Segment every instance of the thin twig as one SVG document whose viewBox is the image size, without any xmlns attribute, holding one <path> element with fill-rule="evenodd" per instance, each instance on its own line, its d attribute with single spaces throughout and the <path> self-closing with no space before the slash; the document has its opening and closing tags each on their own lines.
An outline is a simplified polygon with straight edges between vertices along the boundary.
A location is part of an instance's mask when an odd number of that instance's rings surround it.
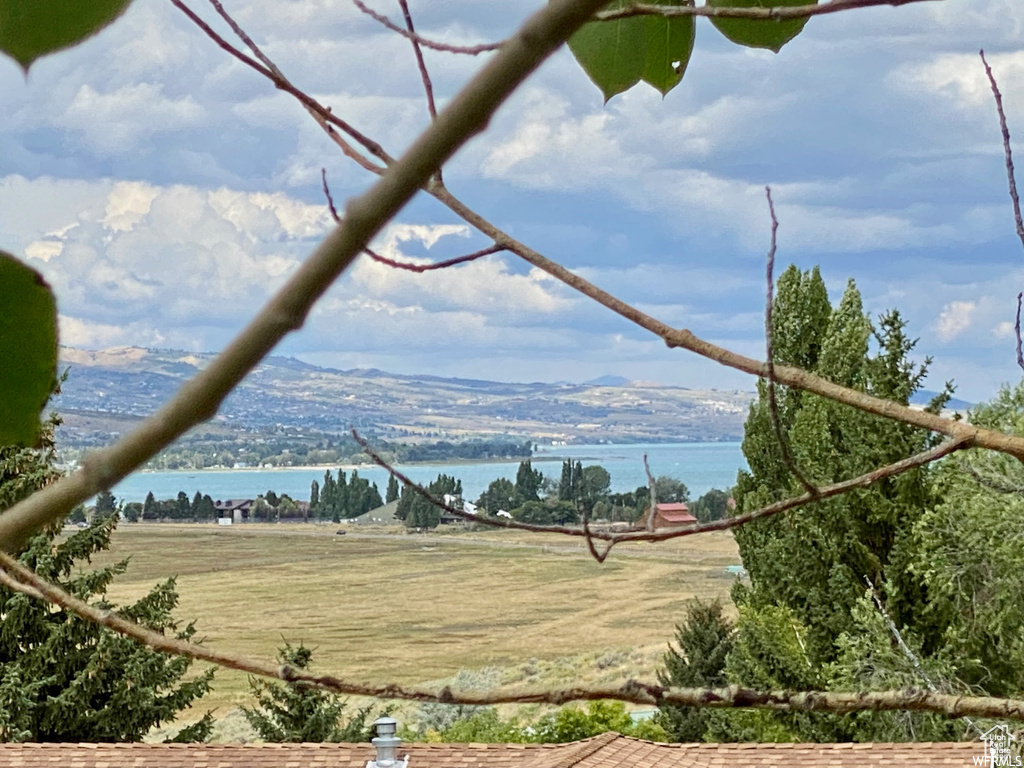
<svg viewBox="0 0 1024 768">
<path fill-rule="evenodd" d="M 834 0 L 818 5 L 760 7 L 714 6 L 707 4 L 699 6 L 685 5 L 658 5 L 637 3 L 620 9 L 605 11 L 595 14 L 595 21 L 608 21 L 636 16 L 651 15 L 668 17 L 695 16 L 718 18 L 732 18 L 778 20 L 802 18 L 877 6 L 900 6 L 918 2 L 928 2 L 932 0 Z"/>
<path fill-rule="evenodd" d="M 407 0 L 399 0 L 404 19 L 416 60 L 427 100 L 428 112 L 433 120 L 437 116 L 432 83 L 422 52 L 420 42 L 417 40 L 413 21 Z"/>
<path fill-rule="evenodd" d="M 1021 311 L 1022 297 L 1024 297 L 1024 293 L 1019 292 L 1017 296 L 1017 304 L 1014 329 L 1016 341 L 1016 354 L 1018 366 L 1024 370 L 1024 351 L 1022 351 L 1021 324 Z"/>
<path fill-rule="evenodd" d="M 1024 247 L 1024 221 L 1022 217 L 1019 198 L 1015 180 L 1015 173 L 1008 127 L 1002 101 L 1002 96 L 991 68 L 987 62 L 983 49 L 979 52 L 993 95 L 997 110 L 1003 142 L 1005 163 L 1007 173 L 1009 193 L 1011 199 L 1017 235 Z"/>
<path fill-rule="evenodd" d="M 782 425 L 777 402 L 774 363 L 774 330 L 773 323 L 774 279 L 773 274 L 777 243 L 777 232 L 779 224 L 775 211 L 770 187 L 766 185 L 765 190 L 771 220 L 770 245 L 766 260 L 766 293 L 765 316 L 766 364 L 767 371 L 766 382 L 770 418 L 783 461 L 790 472 L 812 497 L 818 494 L 817 487 L 806 478 L 799 468 L 791 452 L 788 438 Z"/>
<path fill-rule="evenodd" d="M 323 120 L 344 132 L 368 151 L 387 165 L 394 163 L 394 158 L 387 154 L 379 144 L 367 137 L 345 121 L 340 119 L 284 78 L 229 43 L 196 14 L 181 0 L 169 0 L 172 4 L 180 10 L 223 50 L 270 80 L 279 89 L 291 94 L 306 107 L 316 112 Z M 224 11 L 225 17 L 230 18 Z"/>
<path fill-rule="evenodd" d="M 334 203 L 334 201 L 329 188 L 326 175 L 326 170 L 323 166 L 321 169 L 322 183 L 322 187 L 328 206 L 329 211 L 334 221 L 340 224 L 341 220 Z"/>
<path fill-rule="evenodd" d="M 219 0 L 208 0 L 215 10 L 226 22 L 236 35 L 264 65 L 270 71 L 280 79 L 284 79 L 283 75 L 274 62 L 261 50 L 247 33 L 224 8 Z"/>
<path fill-rule="evenodd" d="M 354 428 L 350 433 L 368 457 L 399 481 L 432 504 L 459 518 L 493 527 L 597 539 L 615 543 L 639 541 L 662 541 L 714 531 L 732 529 L 800 507 L 814 501 L 823 500 L 857 489 L 867 487 L 875 483 L 937 460 L 964 448 L 970 447 L 969 438 L 956 438 L 897 462 L 878 468 L 854 478 L 819 488 L 817 496 L 806 494 L 777 502 L 750 512 L 717 520 L 652 531 L 644 530 L 632 530 L 624 532 L 593 531 L 585 532 L 582 528 L 559 525 L 537 525 L 512 519 L 483 517 L 471 514 L 446 503 L 412 480 L 379 455 Z"/>
<path fill-rule="evenodd" d="M 657 507 L 657 491 L 655 478 L 650 470 L 646 452 L 643 455 L 643 463 L 648 482 L 649 494 L 649 505 L 648 514 L 645 523 L 645 527 L 648 532 L 655 531 Z"/>
<path fill-rule="evenodd" d="M 416 38 L 414 24 L 407 0 L 399 0 L 407 30 L 410 34 L 409 38 L 414 52 L 422 84 L 424 88 L 427 103 L 428 113 L 433 121 L 437 116 L 432 82 L 421 49 L 420 44 Z M 438 168 L 435 175 L 437 184 L 443 184 L 443 170 Z"/>
<path fill-rule="evenodd" d="M 341 694 L 451 704 L 477 705 L 542 703 L 560 705 L 575 701 L 617 700 L 644 706 L 672 705 L 723 708 L 754 708 L 797 711 L 824 711 L 844 714 L 861 711 L 927 711 L 954 717 L 972 716 L 1024 720 L 1024 700 L 940 694 L 916 689 L 848 693 L 819 691 L 760 691 L 733 686 L 719 689 L 699 688 L 672 689 L 632 680 L 616 687 L 574 687 L 558 690 L 501 690 L 482 692 L 454 690 L 446 686 L 439 691 L 406 687 L 396 684 L 375 685 L 354 683 L 327 675 L 313 675 L 288 665 L 216 651 L 209 647 L 168 636 L 144 627 L 113 612 L 90 605 L 43 579 L 7 554 L 0 553 L 0 580 L 12 589 L 47 601 L 85 619 L 133 639 L 155 650 L 208 662 L 224 667 L 305 687 L 314 687 Z"/>
<path fill-rule="evenodd" d="M 483 130 L 494 113 L 520 84 L 602 5 L 603 0 L 552 0 L 529 18 L 499 53 L 491 58 L 407 150 L 366 193 L 347 202 L 343 223 L 334 229 L 236 338 L 205 369 L 183 385 L 163 407 L 110 447 L 94 452 L 84 460 L 80 469 L 10 508 L 0 518 L 0 547 L 16 552 L 34 531 L 66 515 L 73 507 L 120 480 L 194 426 L 213 417 L 229 393 L 288 333 L 301 327 L 316 301 L 381 229 L 431 178 L 437 169 L 471 138 Z M 272 78 L 273 73 L 251 59 L 253 67 Z M 305 103 L 313 101 L 303 94 L 296 96 Z M 188 12 L 195 22 L 203 25 L 196 15 Z M 171 0 L 186 11 L 180 0 Z"/>
<path fill-rule="evenodd" d="M 504 246 L 493 245 L 472 253 L 446 260 L 425 265 L 420 265 L 396 261 L 383 256 L 368 248 L 364 248 L 364 252 L 373 260 L 393 268 L 419 273 L 448 268 L 460 264 L 474 261 L 485 256 L 506 250 Z"/>
<path fill-rule="evenodd" d="M 454 45 L 428 39 L 418 34 L 414 30 L 402 28 L 386 16 L 375 11 L 367 6 L 360 0 L 352 0 L 359 10 L 387 28 L 421 46 L 443 52 L 458 54 L 475 55 L 498 50 L 504 45 L 506 41 L 470 46 L 464 46 Z"/>
</svg>

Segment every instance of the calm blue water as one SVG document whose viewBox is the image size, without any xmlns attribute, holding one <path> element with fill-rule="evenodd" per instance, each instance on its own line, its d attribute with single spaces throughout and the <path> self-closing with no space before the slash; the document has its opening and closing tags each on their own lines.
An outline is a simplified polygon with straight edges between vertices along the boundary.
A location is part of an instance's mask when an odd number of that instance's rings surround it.
<svg viewBox="0 0 1024 768">
<path fill-rule="evenodd" d="M 647 452 L 652 472 L 657 476 L 665 475 L 683 480 L 694 499 L 713 487 L 728 489 L 735 483 L 737 470 L 746 465 L 738 443 L 683 443 L 673 444 L 600 445 L 544 447 L 533 456 L 534 467 L 557 480 L 560 475 L 562 461 L 567 458 L 581 461 L 583 465 L 600 464 L 611 474 L 612 493 L 627 492 L 647 483 L 641 456 Z M 210 495 L 214 500 L 232 498 L 251 498 L 272 489 L 278 494 L 286 493 L 296 500 L 308 500 L 311 482 L 317 479 L 322 484 L 325 469 L 236 469 L 219 471 L 190 471 L 144 472 L 128 477 L 112 490 L 116 497 L 127 502 L 142 502 L 150 490 L 158 499 L 174 497 L 182 490 L 191 498 L 196 491 Z M 518 467 L 516 462 L 473 464 L 434 464 L 397 467 L 415 481 L 427 483 L 443 472 L 461 479 L 466 499 L 476 499 L 494 479 L 502 477 L 514 480 Z M 383 496 L 387 483 L 387 472 L 375 465 L 358 469 L 360 475 L 376 483 Z"/>
</svg>

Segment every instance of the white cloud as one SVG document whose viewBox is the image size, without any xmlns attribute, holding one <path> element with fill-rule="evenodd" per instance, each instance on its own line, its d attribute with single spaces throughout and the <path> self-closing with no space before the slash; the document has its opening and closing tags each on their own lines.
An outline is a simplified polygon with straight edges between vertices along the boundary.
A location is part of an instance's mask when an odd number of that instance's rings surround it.
<svg viewBox="0 0 1024 768">
<path fill-rule="evenodd" d="M 166 97 L 161 85 L 144 82 L 123 86 L 111 92 L 99 93 L 90 84 L 83 84 L 61 117 L 55 121 L 58 126 L 81 131 L 92 148 L 102 154 L 122 152 L 136 145 L 142 136 L 160 132 L 180 130 L 196 126 L 204 119 L 205 111 L 191 95 L 175 98 Z"/>
<path fill-rule="evenodd" d="M 943 307 L 934 325 L 935 332 L 942 341 L 951 341 L 960 336 L 972 326 L 977 308 L 977 304 L 972 301 L 953 301 Z"/>
<path fill-rule="evenodd" d="M 1014 323 L 1007 321 L 1002 321 L 992 329 L 992 334 L 1001 339 L 1012 338 L 1015 332 L 1015 328 Z"/>
</svg>

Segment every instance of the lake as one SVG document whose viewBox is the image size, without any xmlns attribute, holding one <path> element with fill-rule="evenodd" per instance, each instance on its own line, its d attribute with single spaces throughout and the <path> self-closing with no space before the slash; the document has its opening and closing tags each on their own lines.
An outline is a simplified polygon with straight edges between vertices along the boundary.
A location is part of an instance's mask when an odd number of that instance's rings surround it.
<svg viewBox="0 0 1024 768">
<path fill-rule="evenodd" d="M 599 464 L 610 472 L 612 493 L 631 491 L 647 482 L 642 461 L 643 454 L 647 453 L 652 473 L 682 480 L 688 486 L 692 499 L 712 488 L 728 489 L 734 485 L 738 468 L 746 466 L 739 443 L 723 443 L 542 446 L 533 456 L 534 467 L 556 480 L 560 477 L 561 463 L 564 459 L 580 460 L 584 466 Z M 142 502 L 151 490 L 157 499 L 174 497 L 182 490 L 191 498 L 197 490 L 215 499 L 252 498 L 269 490 L 300 500 L 308 500 L 312 480 L 322 483 L 326 468 L 282 468 L 147 472 L 137 473 L 123 480 L 112 491 L 119 500 Z M 398 465 L 412 480 L 426 484 L 442 473 L 453 475 L 462 481 L 465 498 L 475 500 L 495 478 L 503 477 L 514 481 L 519 462 L 504 462 Z M 386 471 L 373 465 L 358 468 L 359 475 L 375 482 L 383 497 L 388 478 Z"/>
</svg>

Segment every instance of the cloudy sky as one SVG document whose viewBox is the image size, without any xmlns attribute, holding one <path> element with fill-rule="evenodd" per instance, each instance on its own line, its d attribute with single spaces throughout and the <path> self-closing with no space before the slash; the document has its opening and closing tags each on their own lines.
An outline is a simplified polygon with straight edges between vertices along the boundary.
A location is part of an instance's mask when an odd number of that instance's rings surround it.
<svg viewBox="0 0 1024 768">
<path fill-rule="evenodd" d="M 699 19 L 695 52 L 683 83 L 665 98 L 644 85 L 606 103 L 566 51 L 549 61 L 447 169 L 446 182 L 463 200 L 523 241 L 661 319 L 744 353 L 762 356 L 763 264 L 769 236 L 763 186 L 771 183 L 779 214 L 779 265 L 820 266 L 834 296 L 853 276 L 873 314 L 895 306 L 908 318 L 921 357 L 934 356 L 932 389 L 952 377 L 967 400 L 985 399 L 1003 381 L 1016 380 L 1012 327 L 1015 296 L 1024 286 L 1024 252 L 1014 234 L 995 112 L 977 53 L 984 46 L 1003 87 L 1011 129 L 1024 138 L 1024 5 L 1012 0 L 946 0 L 815 18 L 780 54 L 737 48 Z M 124 18 L 85 45 L 38 61 L 26 80 L 14 62 L 0 59 L 0 246 L 40 268 L 57 290 L 63 343 L 90 348 L 136 345 L 216 352 L 253 315 L 331 226 L 319 187 L 324 166 L 338 200 L 363 191 L 373 178 L 348 162 L 294 102 L 217 48 L 166 0 L 137 0 Z M 675 350 L 503 254 L 440 273 L 414 276 L 360 260 L 321 303 L 306 328 L 278 350 L 321 365 L 511 380 L 586 380 L 606 373 L 693 387 L 752 388 L 752 380 Z M 226 6 L 294 81 L 397 155 L 428 120 L 411 48 L 343 0 L 226 0 Z M 500 39 L 543 0 L 411 0 L 421 33 L 441 40 L 470 43 Z M 394 257 L 434 261 L 488 245 L 440 206 L 425 198 L 410 205 L 378 239 L 379 250 Z M 481 66 L 480 58 L 426 53 L 442 104 Z M 393 0 L 374 0 L 377 8 L 398 18 Z M 194 9 L 213 19 L 208 5 L 192 0 Z"/>
</svg>

